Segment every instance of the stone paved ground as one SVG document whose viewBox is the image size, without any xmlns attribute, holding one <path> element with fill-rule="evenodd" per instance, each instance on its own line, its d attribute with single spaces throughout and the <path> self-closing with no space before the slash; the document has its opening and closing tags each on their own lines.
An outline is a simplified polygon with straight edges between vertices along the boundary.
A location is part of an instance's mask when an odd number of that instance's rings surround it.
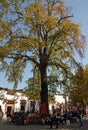
<svg viewBox="0 0 88 130">
<path fill-rule="evenodd" d="M 54 129 L 50 129 L 49 126 L 37 125 L 33 125 L 19 126 L 15 125 L 11 123 L 5 122 L 4 122 L 2 127 L 0 127 L 0 130 L 56 130 L 55 127 L 52 128 Z M 79 122 L 68 125 L 70 126 L 63 125 L 59 125 L 59 128 L 57 130 L 82 130 L 80 129 L 84 130 L 88 130 L 88 119 L 84 119 L 83 122 L 83 128 L 80 128 L 79 126 Z"/>
</svg>

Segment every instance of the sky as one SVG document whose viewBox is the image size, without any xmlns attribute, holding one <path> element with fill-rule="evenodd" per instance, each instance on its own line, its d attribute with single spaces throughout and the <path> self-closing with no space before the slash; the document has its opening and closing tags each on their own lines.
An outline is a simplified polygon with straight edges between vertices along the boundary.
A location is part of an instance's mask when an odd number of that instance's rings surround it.
<svg viewBox="0 0 88 130">
<path fill-rule="evenodd" d="M 77 60 L 83 65 L 81 66 L 86 66 L 84 65 L 88 64 L 88 14 L 87 16 L 88 12 L 88 0 L 64 0 L 65 2 L 66 7 L 69 9 L 71 15 L 72 13 L 74 17 L 73 16 L 72 21 L 81 25 L 80 28 L 82 32 L 83 35 L 85 35 L 87 44 L 86 43 L 84 58 L 82 59 L 78 56 L 77 55 Z M 0 87 L 12 89 L 13 88 L 13 84 L 12 83 L 8 83 L 6 76 L 5 78 L 5 74 L 4 72 L 0 72 Z M 18 89 L 20 89 L 26 87 L 26 86 L 25 79 L 26 81 L 29 77 L 29 75 L 31 78 L 32 74 L 30 71 L 29 71 L 31 66 L 29 64 L 28 70 L 25 70 L 25 74 L 23 79 L 21 83 L 18 84 Z M 30 75 L 28 74 L 30 73 Z"/>
<path fill-rule="evenodd" d="M 88 65 L 88 14 L 87 16 L 88 8 L 88 0 L 65 0 L 65 3 L 67 7 L 68 7 L 70 11 L 73 15 L 75 17 L 72 18 L 72 22 L 73 20 L 76 24 L 77 23 L 81 25 L 80 28 L 82 33 L 86 38 L 86 43 L 84 57 L 83 59 L 80 59 L 80 57 L 78 57 L 78 60 L 82 65 L 84 68 L 87 63 Z"/>
</svg>

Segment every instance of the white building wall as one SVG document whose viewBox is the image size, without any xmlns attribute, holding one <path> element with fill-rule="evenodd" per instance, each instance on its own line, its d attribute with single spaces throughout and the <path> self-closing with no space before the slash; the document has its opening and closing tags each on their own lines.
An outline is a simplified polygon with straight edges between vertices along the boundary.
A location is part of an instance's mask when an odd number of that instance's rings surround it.
<svg viewBox="0 0 88 130">
<path fill-rule="evenodd" d="M 25 107 L 25 111 L 31 111 L 31 102 L 32 101 L 28 100 L 28 98 L 21 93 L 17 92 L 13 95 L 9 95 L 8 96 L 7 91 L 3 91 L 4 94 L 3 99 L 0 100 L 0 104 L 2 108 L 3 112 L 6 111 L 6 107 L 5 109 L 6 105 L 5 107 L 6 103 L 5 101 L 4 103 L 4 99 L 11 100 L 15 101 L 14 102 L 13 106 L 14 108 L 14 112 L 19 112 L 21 109 L 21 100 L 25 100 L 26 102 Z M 65 103 L 65 97 L 64 99 L 63 95 L 55 95 L 55 99 L 56 103 L 61 103 L 59 104 L 64 103 Z M 35 111 L 39 111 L 39 103 L 37 100 L 35 106 Z M 49 106 L 50 112 L 52 109 L 52 105 L 54 104 L 50 104 Z"/>
<path fill-rule="evenodd" d="M 14 104 L 14 112 L 19 112 L 20 110 L 20 99 L 17 99 Z"/>
<path fill-rule="evenodd" d="M 63 95 L 55 95 L 55 100 L 56 102 L 62 104 L 60 103 L 65 103 L 65 97 L 64 99 Z"/>
</svg>

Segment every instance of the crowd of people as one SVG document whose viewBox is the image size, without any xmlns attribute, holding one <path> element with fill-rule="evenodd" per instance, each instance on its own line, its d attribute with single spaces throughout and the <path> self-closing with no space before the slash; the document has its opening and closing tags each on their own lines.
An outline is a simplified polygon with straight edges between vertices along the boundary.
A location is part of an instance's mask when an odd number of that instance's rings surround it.
<svg viewBox="0 0 88 130">
<path fill-rule="evenodd" d="M 50 125 L 50 128 L 52 128 L 54 124 L 55 125 L 57 129 L 59 124 L 66 125 L 70 125 L 70 123 L 73 123 L 79 121 L 80 127 L 83 127 L 83 107 L 81 106 L 77 107 L 77 109 L 73 110 L 75 109 L 69 108 L 65 109 L 62 107 L 57 108 L 55 109 L 53 105 L 52 110 L 52 114 L 49 114 L 46 118 L 44 123 L 47 125 Z"/>
<path fill-rule="evenodd" d="M 53 125 L 57 126 L 56 127 L 57 129 L 60 124 L 65 125 L 70 125 L 70 123 L 73 123 L 78 121 L 81 128 L 82 126 L 83 128 L 83 118 L 84 114 L 83 107 L 81 105 L 78 107 L 75 108 L 77 109 L 73 109 L 73 107 L 65 107 L 62 105 L 58 106 L 60 107 L 56 107 L 52 106 L 52 113 L 45 116 L 41 116 L 41 118 L 42 124 L 49 125 L 51 129 L 52 127 L 53 129 Z M 29 118 L 29 112 L 16 112 L 12 115 L 14 116 L 11 116 L 11 122 L 13 122 L 19 124 L 29 124 L 30 119 Z M 3 112 L 1 106 L 0 107 L 0 126 L 2 126 L 3 122 Z"/>
<path fill-rule="evenodd" d="M 11 122 L 19 125 L 28 125 L 29 123 L 29 112 L 23 112 L 25 111 L 21 112 L 14 112 L 12 117 L 11 118 Z"/>
</svg>

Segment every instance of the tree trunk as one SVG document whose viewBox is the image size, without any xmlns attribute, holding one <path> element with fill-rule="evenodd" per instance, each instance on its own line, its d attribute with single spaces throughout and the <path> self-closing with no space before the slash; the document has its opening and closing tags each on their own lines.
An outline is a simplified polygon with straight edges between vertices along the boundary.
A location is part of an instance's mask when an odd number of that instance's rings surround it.
<svg viewBox="0 0 88 130">
<path fill-rule="evenodd" d="M 46 106 L 46 114 L 49 113 L 48 99 L 48 90 L 47 77 L 46 67 L 45 66 L 41 66 L 41 72 L 40 70 L 41 76 L 41 90 L 40 94 L 41 98 L 41 104 L 45 104 Z"/>
</svg>

